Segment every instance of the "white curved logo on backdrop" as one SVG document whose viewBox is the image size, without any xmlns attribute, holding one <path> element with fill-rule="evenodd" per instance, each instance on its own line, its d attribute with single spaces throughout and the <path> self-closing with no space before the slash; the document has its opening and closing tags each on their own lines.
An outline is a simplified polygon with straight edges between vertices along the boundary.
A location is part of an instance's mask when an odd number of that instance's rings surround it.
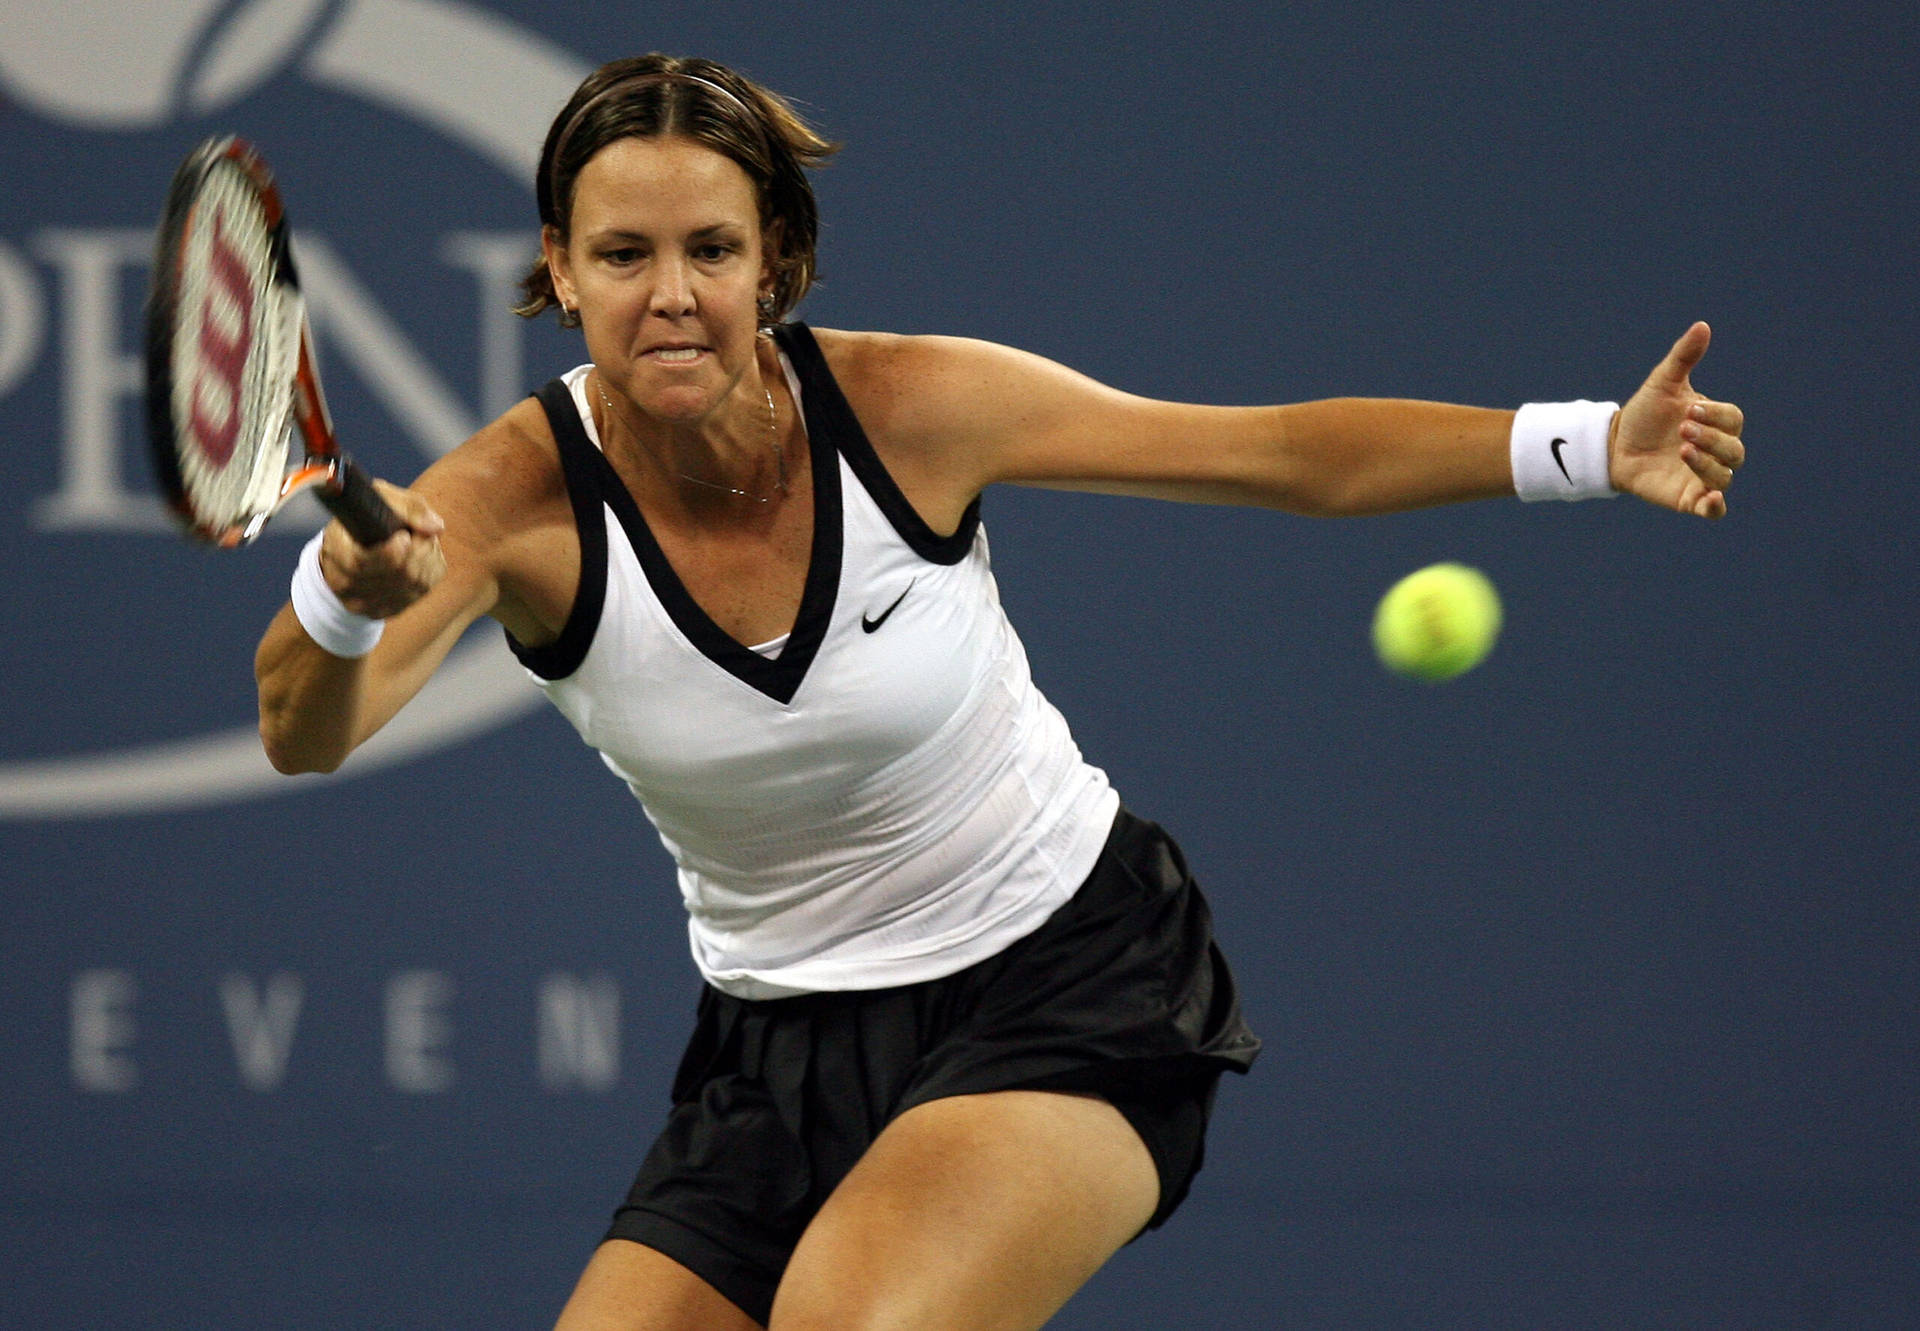
<svg viewBox="0 0 1920 1331">
<path fill-rule="evenodd" d="M 181 114 L 204 115 L 232 103 L 297 61 L 299 76 L 393 109 L 466 146 L 519 181 L 531 181 L 547 120 L 588 71 L 577 60 L 530 33 L 453 0 L 101 0 L 67 0 L 62 5 L 28 6 L 0 27 L 0 83 L 17 104 L 53 120 L 96 131 L 151 129 Z M 266 761 L 253 725 L 194 738 L 88 755 L 0 763 L 0 818 L 99 816 L 208 806 L 288 789 Z M 496 728 L 538 706 L 541 700 L 499 644 L 475 637 L 457 648 L 428 687 L 392 724 L 357 752 L 344 776 L 364 775 Z"/>
</svg>

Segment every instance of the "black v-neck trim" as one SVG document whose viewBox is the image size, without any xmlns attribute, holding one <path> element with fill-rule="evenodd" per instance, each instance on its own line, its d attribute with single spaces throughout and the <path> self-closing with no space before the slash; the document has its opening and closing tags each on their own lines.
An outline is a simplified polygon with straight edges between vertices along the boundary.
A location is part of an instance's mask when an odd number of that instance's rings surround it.
<svg viewBox="0 0 1920 1331">
<path fill-rule="evenodd" d="M 832 440 L 816 427 L 808 411 L 807 429 L 814 511 L 814 524 L 809 567 L 796 620 L 778 656 L 768 658 L 724 632 L 691 596 L 659 546 L 633 496 L 598 449 L 600 480 L 612 509 L 626 533 L 652 589 L 676 626 L 702 654 L 743 682 L 784 705 L 791 702 L 826 636 L 838 590 L 843 542 L 840 477 Z"/>
<path fill-rule="evenodd" d="M 534 647 L 523 645 L 508 631 L 505 638 L 511 651 L 534 675 L 549 681 L 567 678 L 580 667 L 593 640 L 603 611 L 608 567 L 605 520 L 594 461 L 605 461 L 584 430 L 572 392 L 561 379 L 551 380 L 536 395 L 546 413 L 556 442 L 580 544 L 580 577 L 572 607 L 559 635 L 552 643 Z"/>
<path fill-rule="evenodd" d="M 970 502 L 953 534 L 943 536 L 933 531 L 905 497 L 878 456 L 833 375 L 811 330 L 803 323 L 795 322 L 778 327 L 774 334 L 791 361 L 802 386 L 810 434 L 828 434 L 862 484 L 898 534 L 920 556 L 935 564 L 950 565 L 960 562 L 971 551 L 980 519 L 979 497 Z"/>
<path fill-rule="evenodd" d="M 798 322 L 775 327 L 773 335 L 798 377 L 812 473 L 814 524 L 808 572 L 795 622 L 777 657 L 766 657 L 723 631 L 691 596 L 663 552 L 632 495 L 600 448 L 588 436 L 571 389 L 560 379 L 551 380 L 536 395 L 546 413 L 558 447 L 581 544 L 581 576 L 573 607 L 554 643 L 528 648 L 507 634 L 508 645 L 522 664 L 543 680 L 560 680 L 577 672 L 593 642 L 604 609 L 608 564 L 604 509 L 610 506 L 625 532 L 653 592 L 677 628 L 701 654 L 749 686 L 783 705 L 791 703 L 824 641 L 837 598 L 844 548 L 844 505 L 838 461 L 841 455 L 902 540 L 929 562 L 952 566 L 970 553 L 979 523 L 979 499 L 969 504 L 955 532 L 945 537 L 933 531 L 910 505 L 882 463 L 835 379 L 810 329 Z"/>
<path fill-rule="evenodd" d="M 738 679 L 782 704 L 790 703 L 825 637 L 837 594 L 843 544 L 840 475 L 829 432 L 809 418 L 807 431 L 814 500 L 814 528 L 808 573 L 796 621 L 778 657 L 768 658 L 731 637 L 695 602 L 665 556 L 632 495 L 605 456 L 587 434 L 571 390 L 562 379 L 554 379 L 535 394 L 547 414 L 557 445 L 581 543 L 581 578 L 572 609 L 560 634 L 552 644 L 529 648 L 507 633 L 508 646 L 525 667 L 544 680 L 560 680 L 577 672 L 593 642 L 604 607 L 608 562 L 604 507 L 612 507 L 654 593 L 676 626 L 702 654 Z"/>
</svg>

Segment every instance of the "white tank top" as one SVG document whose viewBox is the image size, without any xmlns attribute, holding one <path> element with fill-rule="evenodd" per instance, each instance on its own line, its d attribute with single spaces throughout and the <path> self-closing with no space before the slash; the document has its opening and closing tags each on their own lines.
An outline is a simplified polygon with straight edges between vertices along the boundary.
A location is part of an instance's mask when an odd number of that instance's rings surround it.
<svg viewBox="0 0 1920 1331">
<path fill-rule="evenodd" d="M 1084 762 L 1061 716 L 1033 685 L 1024 651 L 1001 609 L 976 504 L 949 538 L 927 529 L 886 473 L 803 324 L 777 332 L 803 410 L 814 481 L 815 531 L 805 592 L 792 632 L 759 653 L 720 631 L 679 583 L 625 487 L 598 451 L 582 366 L 541 391 L 560 446 L 582 545 L 582 581 L 570 619 L 551 646 L 513 649 L 539 685 L 638 798 L 677 866 L 695 965 L 715 988 L 748 999 L 915 983 L 953 973 L 992 955 L 1039 927 L 1092 870 L 1119 804 L 1103 772 Z"/>
</svg>

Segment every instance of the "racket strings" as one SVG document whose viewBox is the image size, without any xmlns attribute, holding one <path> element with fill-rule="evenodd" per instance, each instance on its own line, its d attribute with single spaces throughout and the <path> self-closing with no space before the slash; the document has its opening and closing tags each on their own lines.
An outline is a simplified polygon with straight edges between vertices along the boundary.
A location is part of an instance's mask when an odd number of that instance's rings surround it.
<svg viewBox="0 0 1920 1331">
<path fill-rule="evenodd" d="M 197 520 L 213 528 L 238 527 L 271 510 L 279 498 L 286 462 L 301 322 L 298 293 L 277 283 L 273 231 L 250 179 L 239 169 L 217 163 L 202 183 L 182 245 L 179 273 L 178 320 L 173 337 L 174 417 L 182 444 L 179 453 L 182 488 Z"/>
</svg>

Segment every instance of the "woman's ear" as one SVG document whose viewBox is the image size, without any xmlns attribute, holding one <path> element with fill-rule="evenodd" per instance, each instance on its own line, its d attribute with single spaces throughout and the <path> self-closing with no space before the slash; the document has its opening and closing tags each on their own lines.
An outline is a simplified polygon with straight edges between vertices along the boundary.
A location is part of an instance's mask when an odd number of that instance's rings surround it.
<svg viewBox="0 0 1920 1331">
<path fill-rule="evenodd" d="M 541 239 L 542 249 L 556 298 L 564 310 L 570 313 L 577 309 L 578 303 L 572 280 L 569 253 L 564 239 L 557 228 L 549 225 L 542 228 Z"/>
<path fill-rule="evenodd" d="M 763 323 L 771 323 L 771 312 L 774 306 L 778 275 L 784 267 L 784 230 L 778 220 L 768 224 L 763 233 L 760 278 L 758 286 L 758 305 Z"/>
</svg>

